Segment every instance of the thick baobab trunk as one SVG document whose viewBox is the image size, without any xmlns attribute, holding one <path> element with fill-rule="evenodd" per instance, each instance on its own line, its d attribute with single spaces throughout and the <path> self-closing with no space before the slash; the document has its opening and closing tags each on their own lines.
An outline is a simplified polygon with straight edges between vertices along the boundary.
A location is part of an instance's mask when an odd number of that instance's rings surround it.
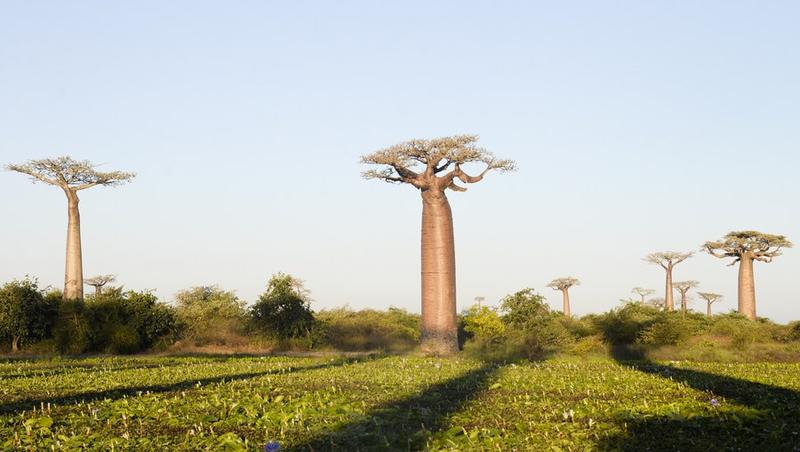
<svg viewBox="0 0 800 452">
<path fill-rule="evenodd" d="M 756 320 L 754 277 L 753 266 L 753 261 L 752 257 L 743 254 L 739 266 L 738 289 L 738 312 L 751 320 Z"/>
<path fill-rule="evenodd" d="M 443 191 L 422 190 L 423 205 L 421 235 L 421 278 L 422 282 L 421 297 L 422 322 L 421 349 L 423 353 L 439 355 L 449 355 L 458 352 L 456 302 L 454 234 L 451 208 Z"/>
<path fill-rule="evenodd" d="M 569 318 L 571 317 L 570 308 L 570 303 L 568 289 L 562 289 L 563 299 L 563 310 L 564 316 L 565 318 Z"/>
<path fill-rule="evenodd" d="M 68 201 L 68 224 L 66 254 L 65 279 L 63 298 L 67 300 L 83 299 L 83 286 L 82 263 L 81 244 L 79 204 L 79 199 L 76 193 L 68 189 L 66 190 Z"/>
<path fill-rule="evenodd" d="M 665 309 L 669 312 L 674 311 L 674 307 L 672 271 L 672 267 L 668 267 L 666 270 L 666 282 L 665 305 Z"/>
<path fill-rule="evenodd" d="M 12 352 L 15 353 L 18 351 L 19 347 L 19 336 L 13 336 L 12 339 Z"/>
<path fill-rule="evenodd" d="M 686 293 L 682 292 L 681 295 L 681 306 L 682 316 L 685 317 L 687 312 L 687 298 Z"/>
<path fill-rule="evenodd" d="M 712 315 L 711 307 L 712 303 L 708 302 L 707 303 L 707 317 L 711 317 Z"/>
</svg>

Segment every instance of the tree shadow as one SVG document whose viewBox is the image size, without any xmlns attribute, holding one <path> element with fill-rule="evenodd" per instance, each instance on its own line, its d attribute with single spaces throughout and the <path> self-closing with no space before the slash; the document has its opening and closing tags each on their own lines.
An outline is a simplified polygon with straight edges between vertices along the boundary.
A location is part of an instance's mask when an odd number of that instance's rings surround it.
<svg viewBox="0 0 800 452">
<path fill-rule="evenodd" d="M 430 386 L 422 392 L 404 399 L 390 401 L 375 408 L 357 420 L 331 431 L 325 431 L 302 443 L 289 446 L 289 450 L 420 450 L 425 448 L 427 439 L 431 434 L 444 428 L 449 415 L 457 412 L 478 392 L 486 388 L 488 380 L 499 368 L 496 364 L 487 363 L 482 366 L 461 376 Z"/>
<path fill-rule="evenodd" d="M 160 393 L 184 390 L 211 384 L 249 379 L 269 375 L 296 373 L 340 366 L 365 361 L 363 358 L 343 358 L 329 362 L 308 366 L 271 369 L 265 371 L 223 375 L 199 379 L 194 379 L 166 384 L 116 388 L 105 390 L 84 392 L 62 396 L 24 399 L 0 404 L 0 414 L 14 414 L 51 404 L 62 406 L 66 405 L 91 402 L 100 400 L 113 399 L 140 395 L 144 393 Z"/>
<path fill-rule="evenodd" d="M 642 416 L 619 418 L 618 422 L 625 424 L 626 432 L 606 439 L 598 447 L 603 450 L 738 450 L 800 451 L 800 392 L 782 387 L 691 369 L 686 369 L 663 365 L 647 360 L 635 350 L 622 346 L 613 346 L 612 355 L 616 361 L 634 370 L 672 380 L 709 394 L 709 406 L 712 407 L 712 399 L 721 404 L 731 402 L 741 405 L 744 409 L 728 410 L 713 408 L 713 415 L 691 417 L 669 416 Z"/>
</svg>

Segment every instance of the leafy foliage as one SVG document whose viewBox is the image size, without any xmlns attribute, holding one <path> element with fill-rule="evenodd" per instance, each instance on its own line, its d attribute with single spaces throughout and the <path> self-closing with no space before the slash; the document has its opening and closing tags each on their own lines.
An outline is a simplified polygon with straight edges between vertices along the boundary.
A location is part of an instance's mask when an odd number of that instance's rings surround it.
<svg viewBox="0 0 800 452">
<path fill-rule="evenodd" d="M 38 280 L 27 277 L 22 280 L 15 280 L 0 287 L 0 336 L 11 341 L 14 347 L 25 341 L 44 337 L 48 335 L 52 325 L 53 313 L 56 308 L 51 299 L 46 299 L 38 286 Z"/>
<path fill-rule="evenodd" d="M 285 273 L 277 273 L 271 277 L 268 283 L 266 292 L 261 295 L 250 311 L 255 328 L 263 333 L 282 339 L 310 336 L 314 323 L 314 315 L 310 305 L 310 297 L 301 280 Z"/>
<path fill-rule="evenodd" d="M 224 343 L 229 335 L 239 335 L 243 333 L 247 315 L 244 302 L 237 297 L 233 292 L 223 290 L 216 286 L 199 286 L 178 292 L 175 296 L 177 316 L 185 336 L 199 344 L 214 343 Z"/>
</svg>

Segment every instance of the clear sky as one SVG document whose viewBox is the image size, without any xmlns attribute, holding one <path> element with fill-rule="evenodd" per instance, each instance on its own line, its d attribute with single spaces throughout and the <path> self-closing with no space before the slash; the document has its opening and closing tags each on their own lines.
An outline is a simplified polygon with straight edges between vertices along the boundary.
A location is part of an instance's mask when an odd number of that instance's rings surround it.
<svg viewBox="0 0 800 452">
<path fill-rule="evenodd" d="M 319 309 L 348 304 L 353 308 L 397 306 L 419 311 L 419 235 L 421 200 L 413 188 L 360 179 L 359 155 L 408 139 L 474 132 L 495 155 L 518 160 L 519 172 L 491 176 L 465 193 L 450 194 L 455 217 L 459 310 L 481 295 L 491 303 L 520 288 L 535 287 L 560 309 L 559 294 L 543 287 L 554 277 L 574 275 L 583 282 L 571 292 L 574 314 L 600 312 L 615 306 L 637 285 L 664 291 L 664 271 L 641 260 L 649 251 L 696 251 L 702 243 L 741 228 L 783 234 L 800 244 L 800 82 L 800 3 L 792 1 L 506 2 L 28 1 L 0 2 L 0 158 L 3 164 L 65 154 L 102 163 L 101 168 L 134 171 L 139 175 L 130 186 L 84 190 L 81 204 L 85 274 L 114 273 L 128 289 L 152 289 L 167 302 L 178 289 L 216 283 L 252 302 L 273 272 L 284 271 L 305 279 Z M 62 286 L 66 229 L 66 201 L 57 188 L 31 184 L 21 175 L 0 171 L 0 282 L 31 273 L 47 285 Z M 756 264 L 758 314 L 783 322 L 800 317 L 797 283 L 800 249 L 791 249 L 771 264 Z M 736 269 L 700 253 L 675 269 L 675 279 L 699 279 L 703 290 L 725 294 L 720 311 L 736 307 Z"/>
</svg>

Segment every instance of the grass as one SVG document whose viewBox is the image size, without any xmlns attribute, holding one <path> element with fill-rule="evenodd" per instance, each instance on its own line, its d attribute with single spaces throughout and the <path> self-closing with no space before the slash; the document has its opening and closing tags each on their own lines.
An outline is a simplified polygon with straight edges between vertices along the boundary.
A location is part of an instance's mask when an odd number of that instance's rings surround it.
<svg viewBox="0 0 800 452">
<path fill-rule="evenodd" d="M 642 361 L 556 359 L 542 362 L 499 364 L 466 359 L 395 357 L 151 357 L 0 361 L 0 446 L 4 449 L 193 450 L 262 450 L 266 441 L 277 441 L 288 450 L 383 450 L 387 449 L 514 450 L 800 450 L 800 365 L 781 363 L 680 363 L 664 364 Z"/>
</svg>

